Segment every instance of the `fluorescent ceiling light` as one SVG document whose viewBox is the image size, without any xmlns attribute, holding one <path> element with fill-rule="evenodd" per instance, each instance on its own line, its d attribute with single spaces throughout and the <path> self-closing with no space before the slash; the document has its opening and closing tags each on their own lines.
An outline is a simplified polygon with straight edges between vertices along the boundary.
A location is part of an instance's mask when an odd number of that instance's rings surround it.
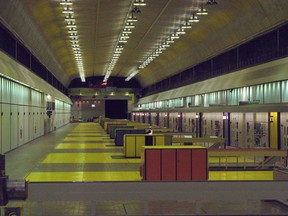
<svg viewBox="0 0 288 216">
<path fill-rule="evenodd" d="M 61 0 L 60 3 L 60 5 L 72 5 L 72 2 L 69 0 Z"/>
<path fill-rule="evenodd" d="M 191 18 L 187 21 L 191 23 L 194 22 L 192 23 L 199 22 L 199 20 L 197 16 L 193 15 L 194 16 L 190 17 Z"/>
<path fill-rule="evenodd" d="M 196 14 L 199 15 L 207 15 L 208 13 L 207 9 L 204 9 L 202 4 L 201 8 L 196 11 Z"/>
<path fill-rule="evenodd" d="M 146 6 L 146 4 L 144 0 L 135 0 L 133 4 L 135 6 Z"/>
</svg>

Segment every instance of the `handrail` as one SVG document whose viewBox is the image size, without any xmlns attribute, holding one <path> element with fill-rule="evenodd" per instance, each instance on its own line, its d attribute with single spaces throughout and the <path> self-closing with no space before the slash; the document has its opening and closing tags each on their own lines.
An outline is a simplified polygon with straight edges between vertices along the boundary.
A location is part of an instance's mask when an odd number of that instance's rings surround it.
<svg viewBox="0 0 288 216">
<path fill-rule="evenodd" d="M 244 157 L 251 156 L 256 156 L 260 157 L 271 156 L 285 157 L 288 156 L 286 150 L 275 150 L 268 148 L 270 149 L 254 149 L 249 148 L 245 149 L 209 149 L 208 154 L 208 156 L 240 156 L 246 156 Z"/>
</svg>

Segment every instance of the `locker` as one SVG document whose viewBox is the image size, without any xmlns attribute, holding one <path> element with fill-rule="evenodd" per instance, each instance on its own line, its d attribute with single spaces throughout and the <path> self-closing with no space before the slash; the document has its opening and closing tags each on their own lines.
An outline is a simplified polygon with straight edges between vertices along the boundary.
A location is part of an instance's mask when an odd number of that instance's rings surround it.
<svg viewBox="0 0 288 216">
<path fill-rule="evenodd" d="M 137 136 L 136 134 L 136 143 L 142 145 L 140 146 L 145 146 L 145 140 L 146 136 Z"/>
<path fill-rule="evenodd" d="M 38 135 L 43 136 L 44 134 L 44 113 L 45 113 L 43 108 L 39 108 L 40 126 L 39 124 L 40 128 L 40 134 Z"/>
<path fill-rule="evenodd" d="M 0 103 L 0 137 L 2 137 L 2 104 Z M 4 153 L 2 151 L 2 139 L 0 139 L 0 154 Z M 1 88 L 1 77 L 0 79 L 0 90 Z M 0 95 L 0 100 L 1 102 L 1 93 Z"/>
<path fill-rule="evenodd" d="M 34 118 L 33 111 L 33 107 L 28 107 L 28 118 L 29 126 L 28 124 L 29 130 L 29 137 L 28 141 L 30 141 L 34 139 Z"/>
<path fill-rule="evenodd" d="M 208 170 L 207 158 L 207 154 L 206 149 L 194 149 L 196 150 L 192 150 L 192 179 L 195 180 L 199 180 L 208 179 L 208 175 L 207 168 Z"/>
<path fill-rule="evenodd" d="M 187 181 L 191 180 L 191 152 L 190 150 L 182 149 L 177 149 L 177 180 L 182 181 L 188 180 Z"/>
<path fill-rule="evenodd" d="M 150 181 L 157 180 L 161 180 L 161 169 L 160 158 L 160 154 L 161 150 L 152 150 L 148 151 L 145 151 L 145 176 L 146 180 L 152 180 Z"/>
<path fill-rule="evenodd" d="M 127 157 L 133 157 L 135 156 L 136 146 L 136 140 L 134 136 L 133 137 L 125 136 L 124 135 L 125 142 L 124 151 L 124 155 Z"/>
<path fill-rule="evenodd" d="M 39 118 L 38 107 L 33 107 L 33 139 L 37 138 L 38 136 L 39 138 L 39 123 L 40 119 Z"/>
<path fill-rule="evenodd" d="M 17 105 L 11 105 L 10 117 L 11 127 L 11 139 L 10 137 L 11 141 L 11 149 L 14 149 L 18 147 L 18 112 Z"/>
<path fill-rule="evenodd" d="M 24 120 L 24 116 L 23 114 L 24 110 L 23 106 L 19 106 L 17 107 L 18 109 L 18 114 L 17 112 L 18 118 L 18 133 L 17 131 L 18 139 L 18 146 L 22 146 L 20 145 L 24 144 L 24 139 L 23 128 Z"/>
<path fill-rule="evenodd" d="M 162 163 L 161 172 L 161 180 L 166 181 L 175 181 L 176 179 L 176 150 L 174 149 L 163 149 L 161 152 L 161 165 Z"/>
<path fill-rule="evenodd" d="M 2 128 L 1 126 L 2 131 L 1 132 L 2 150 L 1 152 L 4 153 L 9 152 L 7 151 L 11 150 L 11 142 L 10 135 L 11 131 L 10 129 L 11 125 L 10 120 L 10 104 L 2 104 L 2 110 L 1 114 L 2 122 L 1 120 Z"/>
<path fill-rule="evenodd" d="M 23 112 L 24 120 L 23 131 L 24 143 L 30 142 L 29 141 L 29 110 L 28 106 L 24 106 L 23 109 L 24 107 L 24 114 Z"/>
<path fill-rule="evenodd" d="M 141 150 L 143 146 L 141 143 L 136 143 L 135 150 L 135 157 L 141 157 Z"/>
</svg>

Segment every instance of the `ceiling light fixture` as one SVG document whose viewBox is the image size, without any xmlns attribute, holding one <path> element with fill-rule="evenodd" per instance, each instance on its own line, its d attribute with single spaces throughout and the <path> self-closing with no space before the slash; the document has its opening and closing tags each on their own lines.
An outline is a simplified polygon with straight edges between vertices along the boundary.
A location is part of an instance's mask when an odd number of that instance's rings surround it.
<svg viewBox="0 0 288 216">
<path fill-rule="evenodd" d="M 67 14 L 73 14 L 74 12 L 72 8 L 68 6 L 66 7 L 64 7 L 62 13 Z"/>
<path fill-rule="evenodd" d="M 146 6 L 145 0 L 135 0 L 133 4 L 135 6 Z"/>
<path fill-rule="evenodd" d="M 181 34 L 185 34 L 187 33 L 183 30 L 185 29 L 179 28 L 176 33 L 177 33 L 177 35 Z"/>
<path fill-rule="evenodd" d="M 186 22 L 180 27 L 183 29 L 188 29 L 192 28 L 191 24 L 187 22 Z"/>
<path fill-rule="evenodd" d="M 203 3 L 201 6 L 196 12 L 197 15 L 208 15 L 208 13 L 207 9 L 203 8 Z"/>
<path fill-rule="evenodd" d="M 197 16 L 196 17 L 194 13 L 189 19 L 188 22 L 192 23 L 196 23 L 200 21 L 199 20 Z"/>
<path fill-rule="evenodd" d="M 158 48 L 154 49 L 142 63 L 138 68 L 139 70 L 130 74 L 124 81 L 128 81 L 134 76 L 140 72 L 140 69 L 144 69 L 148 64 L 152 62 L 155 58 L 161 54 L 163 50 L 166 50 L 170 45 L 171 44 L 175 42 L 175 39 L 179 39 L 180 35 L 185 34 L 185 30 L 187 29 L 191 29 L 192 27 L 193 26 L 189 23 L 198 23 L 199 21 L 198 17 L 195 15 L 207 15 L 208 11 L 204 8 L 202 3 L 198 9 L 199 10 L 194 10 L 193 9 L 192 16 L 179 26 L 173 33 L 168 36 L 166 40 L 159 45 Z M 215 4 L 216 0 L 208 0 L 211 4 Z"/>
<path fill-rule="evenodd" d="M 178 34 L 172 34 L 170 38 L 173 40 L 175 39 L 179 39 L 180 38 Z"/>
<path fill-rule="evenodd" d="M 135 26 L 133 22 L 128 22 L 125 24 L 125 28 L 132 29 L 130 28 L 135 28 Z"/>
<path fill-rule="evenodd" d="M 72 5 L 72 4 L 71 0 L 61 0 L 60 3 L 60 5 Z"/>
<path fill-rule="evenodd" d="M 71 44 L 72 49 L 74 53 L 74 56 L 78 70 L 80 77 L 81 81 L 84 82 L 85 82 L 85 76 L 82 58 L 81 51 L 77 34 L 77 27 L 75 23 L 75 19 L 73 15 L 74 13 L 73 8 L 73 4 L 71 0 L 62 0 L 58 3 L 62 6 L 62 13 L 66 14 L 65 15 L 64 19 L 66 23 L 66 28 L 68 28 L 67 32 L 68 32 Z"/>
<path fill-rule="evenodd" d="M 68 22 L 72 22 L 70 21 L 75 22 L 75 19 L 73 15 L 71 14 L 67 14 L 65 17 L 65 21 Z"/>
<path fill-rule="evenodd" d="M 124 23 L 123 29 L 119 36 L 115 50 L 110 62 L 104 76 L 103 82 L 107 82 L 122 52 L 124 44 L 128 42 L 129 36 L 132 32 L 131 30 L 135 27 L 134 23 L 138 21 L 136 16 L 133 14 L 141 13 L 141 10 L 136 6 L 145 6 L 146 4 L 144 0 L 133 0 L 130 6 L 129 11 L 125 20 Z"/>
<path fill-rule="evenodd" d="M 137 17 L 134 16 L 132 12 L 131 15 L 128 17 L 127 22 L 137 22 L 138 21 Z"/>
</svg>

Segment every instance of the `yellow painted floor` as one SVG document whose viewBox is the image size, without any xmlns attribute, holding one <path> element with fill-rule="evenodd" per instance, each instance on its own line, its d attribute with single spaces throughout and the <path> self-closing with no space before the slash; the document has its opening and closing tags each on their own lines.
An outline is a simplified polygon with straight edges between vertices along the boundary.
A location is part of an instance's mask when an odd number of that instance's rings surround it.
<svg viewBox="0 0 288 216">
<path fill-rule="evenodd" d="M 39 166 L 46 170 L 39 169 L 30 173 L 26 178 L 29 182 L 66 181 L 64 182 L 75 181 L 141 181 L 139 169 L 141 158 L 132 159 L 123 157 L 122 147 L 116 146 L 111 141 L 108 136 L 98 123 L 81 123 L 59 143 L 55 147 L 53 151 L 45 156 Z M 272 171 L 209 171 L 209 180 L 217 181 L 236 180 L 273 180 L 273 175 Z M 236 163 L 236 158 L 232 157 L 227 159 L 220 159 L 221 163 Z M 215 163 L 219 162 L 219 158 L 209 158 L 209 163 Z M 244 158 L 238 158 L 238 162 L 243 162 Z M 82 166 L 84 170 L 80 170 Z M 132 168 L 127 168 L 132 166 Z"/>
<path fill-rule="evenodd" d="M 56 163 L 71 163 L 75 164 L 75 163 L 79 164 L 92 163 L 139 163 L 141 159 L 137 159 L 131 158 L 133 159 L 125 158 L 121 158 L 123 155 L 122 153 L 51 153 L 47 155 L 47 157 L 41 162 L 51 164 Z M 113 156 L 119 156 L 120 158 L 116 157 L 118 159 L 113 159 Z"/>
</svg>

